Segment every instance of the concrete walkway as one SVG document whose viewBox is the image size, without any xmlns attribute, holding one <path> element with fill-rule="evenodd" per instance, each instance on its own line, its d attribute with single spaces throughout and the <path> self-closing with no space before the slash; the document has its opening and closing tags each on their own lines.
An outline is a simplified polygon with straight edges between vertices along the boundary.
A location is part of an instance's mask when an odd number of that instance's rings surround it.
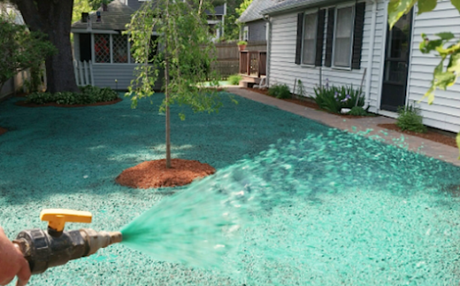
<svg viewBox="0 0 460 286">
<path fill-rule="evenodd" d="M 288 102 L 244 89 L 236 87 L 225 87 L 228 92 L 241 96 L 248 99 L 276 107 L 280 109 L 317 121 L 332 127 L 354 133 L 362 131 L 367 131 L 372 130 L 364 136 L 375 136 L 389 144 L 396 145 L 401 145 L 401 138 L 403 135 L 403 145 L 412 151 L 417 151 L 423 154 L 455 165 L 460 166 L 460 160 L 457 160 L 459 153 L 458 149 L 446 145 L 422 138 L 400 133 L 395 131 L 382 128 L 376 125 L 384 123 L 396 123 L 395 119 L 380 116 L 363 118 L 347 119 L 340 116 L 320 111 L 314 109 Z"/>
</svg>

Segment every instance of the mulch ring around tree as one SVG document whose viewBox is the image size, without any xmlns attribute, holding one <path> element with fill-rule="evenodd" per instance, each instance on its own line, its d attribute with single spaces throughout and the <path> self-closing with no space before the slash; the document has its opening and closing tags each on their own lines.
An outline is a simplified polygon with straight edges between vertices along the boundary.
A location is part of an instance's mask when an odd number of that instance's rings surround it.
<svg viewBox="0 0 460 286">
<path fill-rule="evenodd" d="M 390 124 L 378 124 L 378 126 L 383 128 L 400 132 L 406 134 L 422 138 L 440 143 L 450 146 L 455 147 L 457 147 L 455 135 L 450 136 L 448 135 L 441 134 L 441 133 L 433 130 L 427 129 L 429 130 L 425 133 L 418 133 L 410 131 L 404 130 L 406 131 L 402 131 L 396 124 Z"/>
<path fill-rule="evenodd" d="M 33 107 L 31 108 L 38 107 L 46 107 L 50 106 L 57 107 L 69 108 L 74 107 L 78 107 L 97 106 L 110 105 L 115 104 L 123 100 L 119 98 L 117 99 L 112 101 L 104 102 L 100 102 L 89 104 L 76 104 L 72 105 L 66 104 L 48 103 L 44 104 L 39 104 L 27 103 L 24 101 L 19 101 L 15 103 L 16 105 L 24 107 Z"/>
<path fill-rule="evenodd" d="M 7 129 L 0 127 L 0 135 L 2 135 L 8 131 Z"/>
<path fill-rule="evenodd" d="M 166 159 L 160 159 L 162 160 L 147 161 L 125 170 L 116 178 L 116 182 L 121 185 L 136 188 L 146 189 L 151 188 L 170 187 L 181 186 L 189 184 L 195 179 L 205 177 L 214 174 L 216 170 L 209 165 L 195 160 L 171 159 L 171 168 L 166 168 Z"/>
</svg>

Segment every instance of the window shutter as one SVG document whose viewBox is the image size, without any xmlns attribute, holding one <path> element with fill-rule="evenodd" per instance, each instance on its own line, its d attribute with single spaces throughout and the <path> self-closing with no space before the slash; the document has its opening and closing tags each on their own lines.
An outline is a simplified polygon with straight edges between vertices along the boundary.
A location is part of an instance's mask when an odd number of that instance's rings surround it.
<svg viewBox="0 0 460 286">
<path fill-rule="evenodd" d="M 300 65 L 301 61 L 302 43 L 302 35 L 303 19 L 304 13 L 300 13 L 298 14 L 297 29 L 296 47 L 295 64 L 296 64 Z"/>
<path fill-rule="evenodd" d="M 352 69 L 360 69 L 363 38 L 364 21 L 365 13 L 365 2 L 361 3 L 357 3 L 355 7 L 355 12 L 354 35 L 353 44 L 352 65 Z"/>
<path fill-rule="evenodd" d="M 324 34 L 325 14 L 326 10 L 320 10 L 318 13 L 316 43 L 316 53 L 315 66 L 321 66 L 322 64 L 323 46 L 324 38 Z"/>
<path fill-rule="evenodd" d="M 325 65 L 325 66 L 330 67 L 331 67 L 332 60 L 333 44 L 334 29 L 335 15 L 335 8 L 329 8 L 328 11 L 327 27 L 326 44 Z"/>
</svg>

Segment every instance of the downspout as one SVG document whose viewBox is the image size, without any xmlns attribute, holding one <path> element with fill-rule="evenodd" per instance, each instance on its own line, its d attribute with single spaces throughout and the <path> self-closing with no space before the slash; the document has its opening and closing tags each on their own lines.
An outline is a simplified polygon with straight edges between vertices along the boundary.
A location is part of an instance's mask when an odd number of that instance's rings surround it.
<svg viewBox="0 0 460 286">
<path fill-rule="evenodd" d="M 268 15 L 264 15 L 263 19 L 266 21 L 267 29 L 268 29 L 267 38 L 267 48 L 266 67 L 266 75 L 265 86 L 268 87 L 269 87 L 270 66 L 270 58 L 271 44 L 271 40 L 272 28 L 270 18 Z"/>
<path fill-rule="evenodd" d="M 365 93 L 366 99 L 367 104 L 369 107 L 371 98 L 370 97 L 371 84 L 372 72 L 372 68 L 374 51 L 375 35 L 376 21 L 377 7 L 377 0 L 373 0 L 372 15 L 371 25 L 370 32 L 371 30 L 369 50 L 370 48 L 367 66 L 366 90 L 366 95 Z"/>
<path fill-rule="evenodd" d="M 224 12 L 223 14 L 225 15 L 222 15 L 222 33 L 221 37 L 224 37 L 225 36 L 224 32 L 225 22 L 225 18 L 227 11 L 227 3 L 224 3 Z"/>
</svg>

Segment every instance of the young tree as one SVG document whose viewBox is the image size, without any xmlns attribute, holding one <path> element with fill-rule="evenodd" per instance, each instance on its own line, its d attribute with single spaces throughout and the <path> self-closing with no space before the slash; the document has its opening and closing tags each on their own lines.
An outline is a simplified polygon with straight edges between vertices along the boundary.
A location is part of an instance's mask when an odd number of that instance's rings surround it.
<svg viewBox="0 0 460 286">
<path fill-rule="evenodd" d="M 211 40 L 207 23 L 206 10 L 213 11 L 213 7 L 209 0 L 187 0 L 183 1 L 167 0 L 159 0 L 145 3 L 135 14 L 128 29 L 136 62 L 141 63 L 137 69 L 137 77 L 132 82 L 127 95 L 132 96 L 133 108 L 137 105 L 138 99 L 150 96 L 154 93 L 155 82 L 160 79 L 160 69 L 164 69 L 164 83 L 165 97 L 159 111 L 164 111 L 166 116 L 166 167 L 171 168 L 170 139 L 170 104 L 188 105 L 196 112 L 217 112 L 221 104 L 216 92 L 209 89 L 200 88 L 199 83 L 211 79 L 217 85 L 215 75 L 209 72 L 209 68 L 215 59 L 215 47 Z M 153 31 L 157 33 L 158 37 L 152 38 Z M 184 119 L 184 115 L 180 113 L 181 119 Z"/>
<path fill-rule="evenodd" d="M 56 51 L 55 47 L 50 42 L 46 40 L 47 36 L 39 32 L 29 32 L 27 27 L 13 23 L 9 18 L 0 15 L 0 91 L 7 80 L 11 78 L 20 71 L 30 68 L 38 68 L 47 56 L 53 55 Z"/>
<path fill-rule="evenodd" d="M 429 39 L 426 34 L 422 33 L 423 41 L 420 45 L 420 51 L 425 54 L 434 52 L 440 57 L 440 62 L 435 68 L 433 74 L 433 79 L 431 82 L 431 86 L 424 96 L 428 98 L 428 104 L 432 104 L 435 98 L 434 93 L 436 89 L 445 90 L 456 82 L 460 72 L 460 39 L 456 38 L 452 32 L 449 31 L 436 34 L 437 39 Z M 388 20 L 391 29 L 401 16 L 410 12 L 414 5 L 418 3 L 418 14 L 433 11 L 437 5 L 438 0 L 390 0 L 388 7 Z M 460 0 L 451 0 L 452 5 L 460 12 Z M 460 150 L 460 131 L 456 140 Z M 444 64 L 447 59 L 447 65 Z"/>
</svg>

